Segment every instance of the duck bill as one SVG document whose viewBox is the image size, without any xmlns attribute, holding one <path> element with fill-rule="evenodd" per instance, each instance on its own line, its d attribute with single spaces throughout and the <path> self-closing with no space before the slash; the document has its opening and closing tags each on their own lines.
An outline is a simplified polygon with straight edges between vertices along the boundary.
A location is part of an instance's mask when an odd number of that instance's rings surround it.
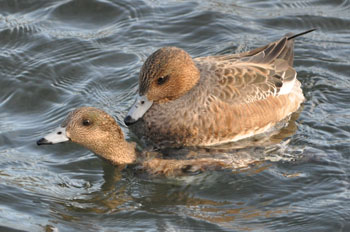
<svg viewBox="0 0 350 232">
<path fill-rule="evenodd" d="M 141 96 L 139 95 L 136 99 L 135 103 L 133 104 L 124 120 L 125 124 L 128 126 L 134 124 L 139 119 L 143 117 L 143 116 L 152 105 L 153 103 L 153 101 L 149 101 L 145 95 Z"/>
<path fill-rule="evenodd" d="M 65 142 L 70 140 L 67 135 L 66 133 L 66 129 L 67 128 L 59 126 L 61 127 L 56 128 L 54 131 L 42 138 L 37 141 L 37 145 L 50 145 Z"/>
</svg>

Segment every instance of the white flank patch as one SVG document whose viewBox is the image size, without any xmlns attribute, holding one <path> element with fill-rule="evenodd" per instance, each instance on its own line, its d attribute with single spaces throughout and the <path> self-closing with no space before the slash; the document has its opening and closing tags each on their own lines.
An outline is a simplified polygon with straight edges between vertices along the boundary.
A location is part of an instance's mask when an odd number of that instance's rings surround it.
<svg viewBox="0 0 350 232">
<path fill-rule="evenodd" d="M 296 72 L 292 81 L 290 81 L 283 83 L 283 84 L 278 94 L 278 95 L 282 95 L 289 94 L 293 88 L 296 80 L 296 74 L 297 76 Z"/>
</svg>

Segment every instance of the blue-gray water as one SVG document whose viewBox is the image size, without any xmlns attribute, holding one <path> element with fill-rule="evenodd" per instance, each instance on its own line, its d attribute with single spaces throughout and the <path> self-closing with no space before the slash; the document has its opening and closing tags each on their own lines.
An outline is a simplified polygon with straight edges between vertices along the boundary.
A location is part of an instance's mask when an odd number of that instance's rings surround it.
<svg viewBox="0 0 350 232">
<path fill-rule="evenodd" d="M 195 231 L 350 231 L 350 225 L 350 58 L 350 1 L 328 0 L 285 1 L 269 0 L 164 1 L 156 0 L 134 1 L 100 0 L 58 1 L 0 0 L 0 231 Z M 295 45 L 295 65 L 306 99 L 291 135 L 279 143 L 283 144 L 283 156 L 295 157 L 287 160 L 263 162 L 243 170 L 223 171 L 212 171 L 180 178 L 146 177 L 135 174 L 132 168 L 120 173 L 85 149 L 71 143 L 37 148 L 35 141 L 57 126 L 71 109 L 85 105 L 99 107 L 114 115 L 122 126 L 128 140 L 135 140 L 123 123 L 123 118 L 132 102 L 137 89 L 138 72 L 145 58 L 159 47 L 171 45 L 185 48 L 193 57 L 247 50 L 270 42 L 289 32 L 296 33 L 316 27 L 316 31 L 297 39 Z"/>
</svg>

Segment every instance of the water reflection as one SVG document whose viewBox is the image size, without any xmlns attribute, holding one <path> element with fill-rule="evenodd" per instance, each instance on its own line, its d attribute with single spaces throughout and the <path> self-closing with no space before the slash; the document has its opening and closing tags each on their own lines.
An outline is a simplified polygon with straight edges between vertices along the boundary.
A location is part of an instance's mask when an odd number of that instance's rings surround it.
<svg viewBox="0 0 350 232">
<path fill-rule="evenodd" d="M 250 225 L 249 221 L 257 221 L 278 216 L 287 215 L 291 209 L 287 207 L 275 207 L 268 209 L 273 200 L 263 201 L 255 204 L 249 199 L 252 195 L 244 197 L 240 200 L 223 199 L 219 197 L 214 197 L 199 196 L 202 194 L 206 195 L 206 189 L 215 188 L 216 178 L 222 178 L 220 173 L 214 173 L 214 179 L 212 174 L 205 173 L 193 176 L 192 180 L 186 179 L 187 183 L 181 179 L 175 178 L 166 180 L 142 175 L 135 178 L 134 173 L 129 170 L 120 171 L 119 169 L 109 165 L 104 166 L 104 182 L 99 189 L 93 190 L 87 189 L 70 199 L 54 201 L 50 204 L 50 211 L 53 217 L 67 222 L 88 225 L 96 229 L 100 229 L 99 225 L 94 225 L 85 221 L 79 215 L 82 213 L 95 215 L 95 217 L 100 217 L 117 218 L 123 215 L 134 212 L 143 212 L 150 218 L 155 214 L 167 222 L 167 215 L 173 217 L 184 217 L 207 222 L 208 223 L 222 226 L 224 228 L 238 230 L 251 230 L 258 227 L 259 223 Z M 261 174 L 272 165 L 260 163 L 249 169 L 239 170 L 235 170 L 235 174 L 243 178 L 247 177 L 252 179 L 256 174 Z M 237 190 L 232 189 L 233 192 Z"/>
</svg>

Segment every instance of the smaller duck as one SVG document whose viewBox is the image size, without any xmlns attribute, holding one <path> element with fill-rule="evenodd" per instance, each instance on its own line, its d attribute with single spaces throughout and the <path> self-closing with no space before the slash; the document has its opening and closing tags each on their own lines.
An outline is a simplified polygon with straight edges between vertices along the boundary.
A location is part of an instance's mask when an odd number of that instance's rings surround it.
<svg viewBox="0 0 350 232">
<path fill-rule="evenodd" d="M 244 53 L 192 58 L 185 50 L 175 47 L 165 47 L 156 51 L 147 58 L 140 71 L 138 96 L 123 122 L 138 136 L 159 147 L 186 147 L 190 146 L 201 147 L 213 146 L 233 142 L 274 130 L 278 123 L 288 118 L 293 113 L 297 111 L 304 100 L 300 82 L 296 78 L 297 74 L 293 66 L 293 56 L 294 38 L 316 30 L 312 29 L 295 35 L 287 34 L 280 39 L 264 46 Z"/>
<path fill-rule="evenodd" d="M 90 150 L 103 159 L 108 161 L 115 165 L 123 168 L 127 165 L 132 164 L 137 164 L 141 169 L 145 170 L 151 174 L 170 176 L 175 176 L 212 169 L 219 169 L 233 167 L 226 160 L 213 158 L 214 157 L 199 158 L 195 156 L 187 159 L 164 159 L 161 154 L 156 152 L 137 152 L 135 149 L 135 144 L 127 142 L 120 127 L 114 119 L 114 118 L 102 110 L 92 107 L 82 107 L 76 109 L 70 113 L 60 126 L 56 130 L 37 141 L 37 145 L 44 145 L 55 144 L 70 141 L 81 145 Z"/>
</svg>

